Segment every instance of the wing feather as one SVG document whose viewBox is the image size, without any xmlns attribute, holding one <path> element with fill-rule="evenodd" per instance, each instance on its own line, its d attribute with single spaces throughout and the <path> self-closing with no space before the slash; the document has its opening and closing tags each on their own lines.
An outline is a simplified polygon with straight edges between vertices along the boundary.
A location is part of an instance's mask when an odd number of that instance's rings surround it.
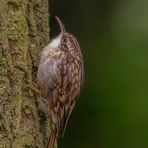
<svg viewBox="0 0 148 148">
<path fill-rule="evenodd" d="M 57 59 L 57 55 L 46 59 L 46 60 L 41 62 L 40 65 L 37 78 L 40 89 L 44 92 L 46 97 L 48 100 L 51 110 L 50 109 L 51 120 L 56 127 L 59 134 L 63 136 L 68 119 L 72 111 L 75 104 L 75 101 L 78 96 L 80 91 L 82 75 L 81 68 L 82 63 L 81 63 L 76 59 L 69 55 L 63 54 L 59 55 Z"/>
</svg>

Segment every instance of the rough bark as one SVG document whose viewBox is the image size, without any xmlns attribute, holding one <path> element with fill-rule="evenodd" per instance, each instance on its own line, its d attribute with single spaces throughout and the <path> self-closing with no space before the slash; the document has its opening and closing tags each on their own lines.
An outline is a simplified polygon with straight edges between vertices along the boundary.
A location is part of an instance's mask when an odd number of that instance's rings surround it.
<svg viewBox="0 0 148 148">
<path fill-rule="evenodd" d="M 0 0 L 0 147 L 13 148 L 44 148 L 48 138 L 50 130 L 49 122 L 45 121 L 44 116 L 39 116 L 35 94 L 27 87 L 25 79 L 32 81 L 36 81 L 36 73 L 38 65 L 39 59 L 39 54 L 42 48 L 46 45 L 49 40 L 48 4 L 48 0 Z"/>
</svg>

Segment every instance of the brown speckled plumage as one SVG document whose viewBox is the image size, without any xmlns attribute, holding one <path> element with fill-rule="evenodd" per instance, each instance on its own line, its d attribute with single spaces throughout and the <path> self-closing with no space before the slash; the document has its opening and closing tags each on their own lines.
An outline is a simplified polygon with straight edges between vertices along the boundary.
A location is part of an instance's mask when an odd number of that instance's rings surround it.
<svg viewBox="0 0 148 148">
<path fill-rule="evenodd" d="M 58 35 L 57 43 L 53 43 L 46 46 L 43 50 L 41 54 L 40 64 L 39 67 L 37 77 L 37 81 L 39 88 L 43 93 L 44 95 L 40 96 L 38 100 L 39 100 L 39 108 L 44 112 L 50 115 L 52 130 L 49 140 L 48 148 L 52 148 L 54 147 L 54 143 L 55 137 L 59 135 L 63 135 L 69 116 L 71 113 L 75 104 L 75 102 L 78 97 L 81 88 L 83 83 L 84 71 L 83 64 L 83 60 L 79 44 L 75 37 L 69 33 L 66 32 L 64 27 L 62 23 L 59 19 L 60 18 L 56 17 L 61 29 L 61 32 L 59 36 Z"/>
</svg>

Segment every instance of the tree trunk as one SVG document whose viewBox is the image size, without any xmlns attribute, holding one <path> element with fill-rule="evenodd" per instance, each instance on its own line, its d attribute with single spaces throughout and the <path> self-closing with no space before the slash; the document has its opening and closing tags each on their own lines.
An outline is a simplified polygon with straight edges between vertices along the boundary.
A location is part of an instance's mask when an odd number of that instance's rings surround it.
<svg viewBox="0 0 148 148">
<path fill-rule="evenodd" d="M 38 65 L 39 59 L 39 54 L 41 50 L 49 41 L 49 25 L 48 4 L 48 0 L 0 0 L 0 147 L 13 148 L 44 148 L 47 142 L 47 138 L 49 135 L 50 130 L 49 119 L 45 121 L 44 116 L 39 116 L 37 108 L 37 103 L 35 95 L 27 86 L 25 79 L 36 82 L 36 73 Z"/>
</svg>

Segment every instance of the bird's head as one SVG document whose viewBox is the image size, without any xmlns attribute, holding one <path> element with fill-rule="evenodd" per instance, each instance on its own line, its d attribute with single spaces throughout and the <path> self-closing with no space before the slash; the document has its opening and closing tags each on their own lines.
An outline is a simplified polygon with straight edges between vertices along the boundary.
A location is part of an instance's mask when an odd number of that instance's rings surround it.
<svg viewBox="0 0 148 148">
<path fill-rule="evenodd" d="M 66 48 L 70 50 L 71 49 L 75 49 L 79 48 L 79 44 L 76 38 L 71 34 L 67 32 L 66 31 L 65 27 L 60 19 L 56 16 L 57 17 L 55 17 L 59 25 L 61 31 L 59 36 L 61 37 L 60 44 L 61 46 L 65 46 Z"/>
</svg>

